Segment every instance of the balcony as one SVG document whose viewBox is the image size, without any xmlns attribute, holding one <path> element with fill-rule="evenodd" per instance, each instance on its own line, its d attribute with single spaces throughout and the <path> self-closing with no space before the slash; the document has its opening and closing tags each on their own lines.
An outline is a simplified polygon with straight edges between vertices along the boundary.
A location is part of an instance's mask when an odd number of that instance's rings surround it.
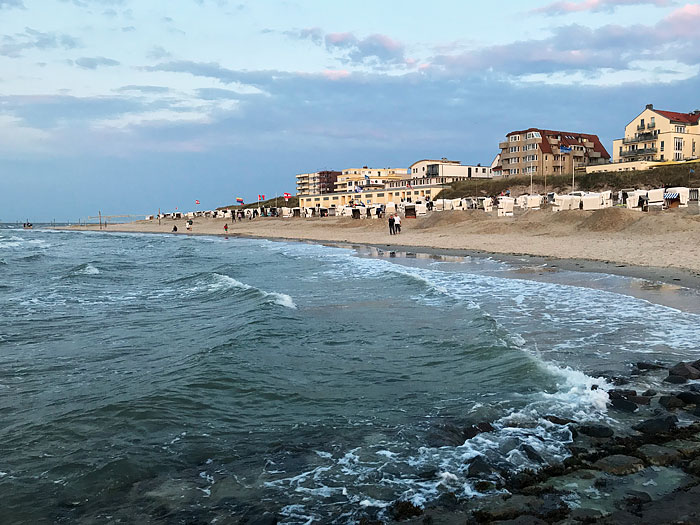
<svg viewBox="0 0 700 525">
<path fill-rule="evenodd" d="M 500 149 L 504 149 L 509 148 L 510 144 L 510 143 L 506 141 L 507 142 L 501 142 L 499 143 L 499 147 Z"/>
<path fill-rule="evenodd" d="M 640 142 L 648 141 L 652 141 L 656 140 L 657 136 L 651 132 L 646 133 L 639 133 L 635 135 L 635 137 L 623 138 L 623 144 L 630 144 Z"/>
<path fill-rule="evenodd" d="M 645 125 L 643 124 L 641 124 L 637 126 L 637 130 L 640 131 L 645 129 Z"/>
<path fill-rule="evenodd" d="M 647 129 L 654 129 L 655 127 L 655 123 L 650 123 L 647 125 Z"/>
<path fill-rule="evenodd" d="M 658 151 L 656 147 L 652 147 L 650 148 L 642 148 L 634 150 L 626 151 L 622 151 L 622 157 L 632 157 L 644 155 L 654 154 Z"/>
</svg>

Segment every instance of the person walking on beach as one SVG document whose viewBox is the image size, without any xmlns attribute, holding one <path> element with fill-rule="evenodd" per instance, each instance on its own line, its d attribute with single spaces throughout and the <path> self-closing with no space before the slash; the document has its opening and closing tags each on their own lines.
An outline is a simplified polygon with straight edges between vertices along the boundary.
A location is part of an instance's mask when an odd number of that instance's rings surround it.
<svg viewBox="0 0 700 525">
<path fill-rule="evenodd" d="M 394 222 L 394 226 L 395 234 L 400 234 L 401 232 L 401 220 L 399 215 L 395 214 Z"/>
<path fill-rule="evenodd" d="M 394 235 L 395 231 L 395 222 L 393 214 L 388 217 L 389 231 L 390 235 Z"/>
<path fill-rule="evenodd" d="M 228 227 L 227 223 L 225 223 L 224 228 L 225 233 L 229 232 L 228 231 Z"/>
</svg>

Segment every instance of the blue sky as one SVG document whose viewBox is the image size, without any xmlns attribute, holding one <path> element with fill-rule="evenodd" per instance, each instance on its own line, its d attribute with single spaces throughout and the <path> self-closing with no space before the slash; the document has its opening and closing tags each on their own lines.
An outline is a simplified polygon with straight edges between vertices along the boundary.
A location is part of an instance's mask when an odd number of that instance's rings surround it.
<svg viewBox="0 0 700 525">
<path fill-rule="evenodd" d="M 405 167 L 422 158 L 448 157 L 467 163 L 490 164 L 506 132 L 533 126 L 599 134 L 607 148 L 648 102 L 662 109 L 687 112 L 700 107 L 700 4 L 669 0 L 605 0 L 468 2 L 395 0 L 339 2 L 324 0 L 277 1 L 203 0 L 151 1 L 119 0 L 0 0 L 0 220 L 73 220 L 98 213 L 151 213 L 159 209 L 192 209 L 197 198 L 206 209 L 234 202 L 237 196 L 254 201 L 260 192 L 268 196 L 294 191 L 295 173 L 360 166 Z"/>
</svg>

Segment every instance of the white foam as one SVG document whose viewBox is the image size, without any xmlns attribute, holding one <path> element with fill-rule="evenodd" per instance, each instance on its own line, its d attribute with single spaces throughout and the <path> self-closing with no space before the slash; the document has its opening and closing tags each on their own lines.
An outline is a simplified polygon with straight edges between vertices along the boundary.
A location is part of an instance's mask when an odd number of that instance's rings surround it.
<svg viewBox="0 0 700 525">
<path fill-rule="evenodd" d="M 291 296 L 283 293 L 266 291 L 247 284 L 227 275 L 215 273 L 213 275 L 215 279 L 214 283 L 210 284 L 207 288 L 210 292 L 222 291 L 230 289 L 253 290 L 258 292 L 264 297 L 272 299 L 272 302 L 281 306 L 292 309 L 298 308 Z M 191 291 L 198 291 L 200 287 L 196 287 Z"/>
<path fill-rule="evenodd" d="M 96 275 L 100 274 L 100 271 L 95 267 L 91 264 L 87 264 L 79 273 L 81 273 L 85 275 Z"/>
</svg>

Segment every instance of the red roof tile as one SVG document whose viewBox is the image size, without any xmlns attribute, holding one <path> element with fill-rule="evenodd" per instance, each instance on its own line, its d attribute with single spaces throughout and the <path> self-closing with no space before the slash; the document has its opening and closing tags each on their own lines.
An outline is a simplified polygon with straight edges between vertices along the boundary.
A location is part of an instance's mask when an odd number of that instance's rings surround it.
<svg viewBox="0 0 700 525">
<path fill-rule="evenodd" d="M 653 110 L 657 113 L 675 122 L 681 122 L 691 124 L 697 124 L 700 120 L 700 113 L 682 113 L 667 111 L 657 110 Z"/>
<path fill-rule="evenodd" d="M 584 139 L 593 143 L 593 150 L 600 153 L 602 158 L 610 159 L 610 155 L 602 144 L 597 135 L 571 132 L 561 131 L 547 130 L 536 128 L 531 128 L 526 130 L 509 132 L 506 136 L 525 134 L 529 132 L 536 131 L 540 133 L 542 140 L 540 144 L 540 148 L 543 153 L 553 153 L 553 151 L 547 137 L 561 137 L 560 143 L 566 146 L 577 145 L 581 143 L 576 139 Z M 574 137 L 574 139 L 570 139 L 567 137 Z"/>
</svg>

